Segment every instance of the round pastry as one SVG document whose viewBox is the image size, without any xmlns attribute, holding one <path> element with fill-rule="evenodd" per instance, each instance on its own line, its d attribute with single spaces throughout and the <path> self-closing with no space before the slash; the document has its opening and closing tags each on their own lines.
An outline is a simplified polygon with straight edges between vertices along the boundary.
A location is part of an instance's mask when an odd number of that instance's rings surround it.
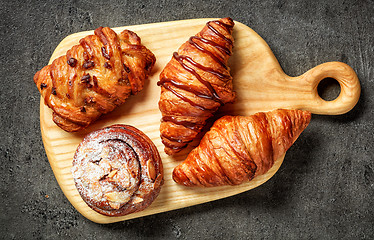
<svg viewBox="0 0 374 240">
<path fill-rule="evenodd" d="M 92 132 L 85 137 L 78 147 L 75 154 L 73 162 L 72 172 L 77 189 L 84 201 L 94 210 L 102 214 L 109 216 L 121 216 L 142 210 L 149 206 L 159 194 L 163 180 L 163 166 L 157 149 L 151 140 L 142 132 L 134 127 L 126 125 L 112 125 L 112 126 Z"/>
</svg>

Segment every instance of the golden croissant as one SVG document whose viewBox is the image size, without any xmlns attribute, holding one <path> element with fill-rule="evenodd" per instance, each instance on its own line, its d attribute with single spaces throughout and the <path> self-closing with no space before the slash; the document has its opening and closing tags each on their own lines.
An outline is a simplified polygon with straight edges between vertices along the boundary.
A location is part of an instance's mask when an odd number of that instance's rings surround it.
<svg viewBox="0 0 374 240">
<path fill-rule="evenodd" d="M 65 55 L 55 59 L 51 65 L 46 66 L 36 73 L 34 77 L 34 81 L 44 99 L 46 105 L 53 110 L 53 121 L 60 127 L 66 131 L 72 132 L 80 130 L 86 127 L 100 116 L 109 112 L 119 105 L 123 103 L 131 94 L 135 94 L 142 90 L 145 80 L 148 76 L 155 62 L 155 57 L 151 51 L 141 44 L 141 40 L 133 31 L 125 30 L 117 35 L 113 30 L 107 27 L 99 27 L 94 31 L 94 35 L 87 36 L 79 41 L 79 45 L 73 46 Z"/>
<path fill-rule="evenodd" d="M 161 94 L 159 102 L 159 108 L 162 114 L 160 129 L 162 141 L 165 146 L 165 152 L 170 155 L 177 153 L 196 137 L 206 123 L 207 119 L 211 117 L 218 109 L 221 105 L 235 101 L 235 93 L 233 92 L 232 79 L 229 68 L 227 64 L 229 58 L 232 53 L 233 43 L 232 31 L 234 24 L 233 20 L 229 18 L 224 18 L 216 21 L 209 21 L 202 30 L 186 42 L 174 53 L 172 58 L 160 74 L 160 80 L 157 85 L 161 86 Z"/>
<path fill-rule="evenodd" d="M 180 164 L 174 169 L 173 174 L 174 181 L 185 186 L 204 186 L 208 187 L 226 185 L 236 185 L 252 179 L 256 176 L 266 173 L 273 165 L 276 160 L 285 154 L 309 123 L 311 118 L 310 112 L 299 110 L 277 110 L 265 113 L 258 113 L 249 117 L 237 116 L 225 116 L 216 121 L 208 132 L 203 137 L 198 147 L 191 151 L 185 161 Z"/>
</svg>

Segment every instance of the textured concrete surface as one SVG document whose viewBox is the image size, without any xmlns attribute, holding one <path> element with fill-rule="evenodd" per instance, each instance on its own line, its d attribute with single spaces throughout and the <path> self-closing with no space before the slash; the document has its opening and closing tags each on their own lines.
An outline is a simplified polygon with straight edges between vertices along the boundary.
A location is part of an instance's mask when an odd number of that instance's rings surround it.
<svg viewBox="0 0 374 240">
<path fill-rule="evenodd" d="M 2 239 L 140 239 L 148 238 L 167 239 L 374 239 L 374 226 L 374 153 L 373 143 L 374 129 L 374 95 L 373 43 L 374 35 L 374 4 L 373 0 L 361 1 L 284 1 L 280 0 L 230 1 L 110 1 L 20 1 L 3 1 L 0 5 L 1 75 L 0 118 L 1 195 L 0 214 L 0 235 Z M 348 113 L 340 116 L 314 116 L 309 127 L 289 151 L 279 172 L 265 184 L 255 189 L 236 196 L 188 208 L 113 224 L 101 225 L 89 221 L 79 214 L 70 204 L 58 186 L 45 154 L 39 128 L 39 94 L 32 80 L 34 73 L 46 64 L 54 49 L 65 36 L 79 31 L 94 29 L 99 26 L 121 26 L 193 18 L 229 16 L 253 28 L 267 41 L 286 73 L 296 76 L 321 63 L 329 61 L 342 61 L 355 68 L 362 85 L 362 95 L 356 107 Z M 323 95 L 331 98 L 339 92 L 335 85 L 328 84 Z"/>
</svg>

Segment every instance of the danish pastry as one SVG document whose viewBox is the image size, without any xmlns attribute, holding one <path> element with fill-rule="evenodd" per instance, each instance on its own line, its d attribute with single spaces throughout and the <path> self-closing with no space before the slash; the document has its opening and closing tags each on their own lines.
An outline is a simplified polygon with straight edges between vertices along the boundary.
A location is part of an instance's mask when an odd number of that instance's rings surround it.
<svg viewBox="0 0 374 240">
<path fill-rule="evenodd" d="M 66 54 L 54 60 L 51 65 L 46 66 L 39 71 L 34 76 L 34 81 L 44 99 L 45 104 L 53 110 L 53 121 L 60 127 L 66 131 L 70 132 L 82 130 L 99 117 L 113 110 L 119 105 L 123 103 L 131 94 L 135 94 L 142 90 L 144 82 L 150 73 L 155 62 L 155 57 L 151 51 L 141 44 L 141 40 L 133 31 L 125 30 L 117 35 L 113 30 L 107 27 L 99 27 L 94 31 L 94 35 L 87 36 L 79 41 L 79 45 L 73 46 Z"/>
<path fill-rule="evenodd" d="M 163 181 L 163 166 L 157 149 L 151 140 L 142 132 L 134 127 L 126 125 L 112 125 L 112 126 L 92 132 L 85 137 L 78 147 L 74 157 L 72 171 L 76 187 L 82 198 L 92 209 L 102 214 L 109 216 L 121 216 L 142 210 L 149 206 L 159 194 Z"/>
</svg>

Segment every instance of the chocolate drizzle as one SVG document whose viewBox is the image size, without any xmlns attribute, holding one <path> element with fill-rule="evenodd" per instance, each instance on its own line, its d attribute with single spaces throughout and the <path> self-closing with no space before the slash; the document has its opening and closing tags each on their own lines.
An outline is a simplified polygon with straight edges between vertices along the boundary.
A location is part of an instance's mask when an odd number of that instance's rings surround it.
<svg viewBox="0 0 374 240">
<path fill-rule="evenodd" d="M 206 24 L 209 29 L 217 35 L 223 39 L 228 43 L 231 45 L 233 44 L 232 40 L 226 37 L 214 28 L 211 24 L 213 22 L 218 25 L 224 28 L 228 31 L 230 31 L 232 28 L 232 26 L 216 20 L 217 21 L 211 21 Z"/>
<path fill-rule="evenodd" d="M 209 91 L 210 95 L 203 94 L 202 92 L 180 83 L 172 79 L 163 78 L 158 82 L 158 86 L 163 86 L 174 93 L 177 96 L 187 102 L 191 103 L 192 101 L 183 96 L 176 91 L 171 88 L 170 85 L 190 92 L 201 98 L 210 99 L 220 103 L 220 105 L 224 105 L 221 99 L 210 82 L 203 79 L 201 76 L 193 67 L 214 75 L 223 81 L 226 79 L 230 78 L 230 76 L 217 71 L 209 67 L 204 66 L 194 61 L 191 57 L 183 55 L 179 55 L 177 52 L 173 52 L 173 57 L 184 69 L 195 76 L 197 80 L 203 84 Z M 225 54 L 231 55 L 230 49 L 211 40 L 196 36 L 191 36 L 188 42 L 197 49 L 208 55 L 215 61 L 227 70 L 227 67 L 223 60 L 218 57 L 212 52 L 205 48 L 197 42 L 199 41 L 203 43 L 214 47 Z M 209 29 L 215 34 L 225 40 L 228 44 L 232 45 L 232 40 L 226 37 L 214 28 L 210 23 L 214 23 L 226 29 L 227 32 L 231 32 L 232 26 L 221 22 L 217 20 L 218 21 L 211 21 L 206 24 Z M 192 105 L 203 110 L 207 110 L 205 108 L 199 105 L 192 103 Z M 188 66 L 185 62 L 189 62 Z M 194 67 L 189 66 L 191 65 Z"/>
<path fill-rule="evenodd" d="M 178 119 L 177 117 L 171 116 L 165 116 L 163 117 L 162 118 L 162 122 L 172 122 L 178 125 L 182 125 L 186 127 L 187 128 L 194 130 L 204 127 L 200 124 L 192 123 L 193 122 Z"/>
<path fill-rule="evenodd" d="M 205 48 L 200 45 L 195 41 L 193 40 L 197 40 L 203 42 L 204 44 L 208 44 L 218 49 L 226 54 L 230 56 L 231 55 L 231 51 L 226 47 L 218 44 L 210 40 L 195 36 L 191 36 L 189 40 L 189 43 L 201 51 L 207 54 L 215 61 L 220 64 L 223 68 L 227 69 L 227 67 L 225 63 L 215 55 L 211 52 L 206 50 Z"/>
<path fill-rule="evenodd" d="M 172 82 L 172 80 L 168 79 L 164 79 L 163 86 L 163 87 L 167 89 L 177 96 L 178 97 L 184 101 L 185 101 L 191 104 L 191 105 L 200 109 L 203 111 L 206 110 L 204 107 L 195 103 L 188 98 L 184 96 L 180 93 L 177 91 L 176 91 L 171 87 L 172 85 L 177 86 L 177 85 L 172 84 L 177 82 Z M 171 82 L 164 81 L 167 80 Z"/>
<path fill-rule="evenodd" d="M 211 68 L 206 67 L 201 65 L 197 63 L 191 58 L 187 56 L 183 55 L 178 55 L 178 53 L 174 51 L 173 56 L 179 63 L 180 63 L 183 68 L 195 76 L 205 87 L 209 89 L 209 90 L 212 95 L 210 96 L 206 96 L 206 98 L 214 100 L 220 103 L 221 104 L 223 104 L 220 99 L 219 95 L 217 94 L 215 90 L 212 86 L 209 81 L 204 80 L 195 70 L 183 62 L 186 61 L 195 67 L 201 69 L 201 70 L 216 74 L 220 74 L 219 72 L 215 71 Z"/>
<path fill-rule="evenodd" d="M 207 94 L 206 90 L 179 82 L 178 80 L 165 77 L 161 78 L 157 85 L 162 86 L 184 101 L 201 110 L 209 110 L 205 106 L 195 103 L 187 96 L 185 96 L 176 89 L 184 90 L 204 99 L 209 99 L 219 103 L 220 105 L 224 104 L 221 98 L 209 81 L 203 79 L 203 77 L 199 74 L 198 70 L 207 72 L 215 76 L 222 81 L 225 82 L 232 78 L 230 75 L 218 71 L 210 67 L 204 66 L 198 63 L 188 56 L 184 55 L 180 55 L 176 52 L 174 52 L 173 57 L 185 70 L 195 76 L 196 79 L 208 89 L 209 93 Z M 229 33 L 231 33 L 233 26 L 222 22 L 218 20 L 214 21 L 211 21 L 206 24 L 207 28 L 214 34 L 225 41 L 226 44 L 218 43 L 209 39 L 197 36 L 193 36 L 189 38 L 188 43 L 190 44 L 198 50 L 209 56 L 212 60 L 227 70 L 227 66 L 223 57 L 214 53 L 207 48 L 208 45 L 216 49 L 224 55 L 230 56 L 232 54 L 230 48 L 234 42 L 225 36 L 216 29 L 212 24 L 213 23 L 224 29 Z M 179 125 L 183 125 L 184 127 L 196 130 L 202 126 L 186 121 L 179 120 L 172 116 L 164 116 L 161 121 L 169 121 Z M 228 20 L 232 23 L 232 19 Z"/>
</svg>

